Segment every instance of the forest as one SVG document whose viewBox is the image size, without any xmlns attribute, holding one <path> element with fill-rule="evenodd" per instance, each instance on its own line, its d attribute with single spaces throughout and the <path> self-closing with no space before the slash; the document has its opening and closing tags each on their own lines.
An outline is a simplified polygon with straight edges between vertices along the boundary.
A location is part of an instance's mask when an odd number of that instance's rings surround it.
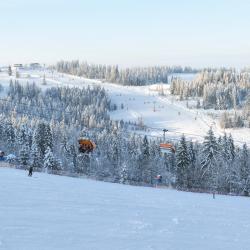
<svg viewBox="0 0 250 250">
<path fill-rule="evenodd" d="M 185 81 L 178 78 L 172 79 L 171 84 L 170 91 L 172 95 L 179 95 L 181 100 L 188 100 L 189 98 L 193 98 L 197 100 L 196 108 L 223 110 L 224 112 L 220 120 L 221 128 L 244 127 L 250 127 L 250 75 L 247 69 L 238 72 L 234 69 L 204 69 L 202 72 L 198 73 L 196 78 L 192 81 Z"/>
<path fill-rule="evenodd" d="M 81 63 L 77 60 L 74 61 L 61 61 L 56 64 L 53 68 L 60 72 L 74 75 L 81 76 L 91 79 L 96 79 L 103 80 L 108 82 L 121 84 L 124 85 L 133 85 L 138 86 L 150 84 L 163 82 L 164 83 L 168 83 L 168 78 L 169 74 L 176 73 L 195 73 L 199 71 L 190 67 L 172 66 L 173 67 L 165 66 L 144 67 L 124 68 L 120 68 L 116 65 L 110 65 L 90 64 L 86 62 Z"/>
<path fill-rule="evenodd" d="M 9 154 L 13 154 L 17 156 L 14 163 L 25 170 L 29 166 L 33 166 L 36 171 L 40 171 L 57 174 L 81 176 L 82 175 L 95 179 L 126 184 L 155 186 L 155 177 L 160 174 L 163 178 L 162 186 L 170 186 L 182 190 L 187 190 L 233 194 L 248 195 L 250 190 L 250 178 L 249 151 L 246 145 L 241 148 L 235 146 L 232 136 L 226 134 L 222 137 L 216 138 L 211 128 L 208 132 L 203 143 L 189 142 L 183 135 L 178 143 L 172 142 L 176 148 L 176 153 L 163 154 L 158 146 L 162 139 L 151 139 L 146 136 L 142 136 L 128 130 L 129 124 L 122 121 L 110 121 L 109 113 L 113 106 L 105 90 L 99 87 L 84 88 L 52 87 L 43 92 L 35 83 L 22 85 L 15 81 L 10 81 L 9 88 L 6 98 L 0 100 L 0 108 L 2 112 L 0 119 L 0 149 Z M 89 137 L 98 145 L 93 153 L 83 154 L 78 152 L 78 137 Z"/>
</svg>

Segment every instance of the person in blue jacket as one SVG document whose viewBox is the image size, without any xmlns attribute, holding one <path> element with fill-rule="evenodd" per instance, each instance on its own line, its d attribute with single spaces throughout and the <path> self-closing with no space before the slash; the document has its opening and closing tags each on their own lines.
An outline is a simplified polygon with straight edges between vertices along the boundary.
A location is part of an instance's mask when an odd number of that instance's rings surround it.
<svg viewBox="0 0 250 250">
<path fill-rule="evenodd" d="M 30 165 L 29 170 L 28 176 L 30 176 L 31 177 L 33 173 L 33 167 L 31 166 Z"/>
</svg>

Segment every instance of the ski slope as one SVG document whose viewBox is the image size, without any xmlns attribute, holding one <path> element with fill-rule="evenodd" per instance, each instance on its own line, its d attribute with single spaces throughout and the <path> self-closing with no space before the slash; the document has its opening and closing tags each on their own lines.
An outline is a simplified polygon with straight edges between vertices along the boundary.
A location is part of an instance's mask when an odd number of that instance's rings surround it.
<svg viewBox="0 0 250 250">
<path fill-rule="evenodd" d="M 212 195 L 182 192 L 172 190 L 130 186 L 124 185 L 107 183 L 90 180 L 35 173 L 33 177 L 28 177 L 25 171 L 0 167 L 0 250 L 7 250 L 135 250 L 212 250 L 246 250 L 250 249 L 250 240 L 249 233 L 250 227 L 249 198 L 224 196 L 217 196 L 213 200 Z"/>
<path fill-rule="evenodd" d="M 169 94 L 169 85 L 132 86 L 123 86 L 84 78 L 60 73 L 48 70 L 43 71 L 25 70 L 20 73 L 19 83 L 35 82 L 44 89 L 54 86 L 83 87 L 100 85 L 105 88 L 113 103 L 117 104 L 118 110 L 110 112 L 111 118 L 115 120 L 123 119 L 124 121 L 141 122 L 148 127 L 147 131 L 143 133 L 153 137 L 163 137 L 162 128 L 170 130 L 165 134 L 168 139 L 179 141 L 180 136 L 183 134 L 190 140 L 202 142 L 206 134 L 210 127 L 212 127 L 216 136 L 221 136 L 225 133 L 231 133 L 236 143 L 239 145 L 246 143 L 250 146 L 250 128 L 230 129 L 225 130 L 220 128 L 218 120 L 211 117 L 209 113 L 219 116 L 220 111 L 196 109 L 191 109 L 186 107 L 186 101 L 176 101 L 174 97 Z M 0 83 L 5 87 L 4 91 L 0 93 L 0 97 L 6 93 L 10 79 L 16 80 L 14 76 L 9 77 L 7 72 L 0 72 Z M 45 73 L 47 85 L 42 85 L 44 73 Z M 183 77 L 190 80 L 193 75 L 184 74 Z M 159 90 L 162 87 L 165 96 L 159 96 Z M 123 110 L 120 105 L 124 106 Z"/>
</svg>

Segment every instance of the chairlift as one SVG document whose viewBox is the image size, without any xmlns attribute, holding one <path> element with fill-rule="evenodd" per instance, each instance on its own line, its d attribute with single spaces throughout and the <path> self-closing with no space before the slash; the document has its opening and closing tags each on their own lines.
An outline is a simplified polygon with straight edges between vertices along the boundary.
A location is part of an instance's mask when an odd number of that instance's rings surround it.
<svg viewBox="0 0 250 250">
<path fill-rule="evenodd" d="M 96 147 L 95 143 L 88 138 L 79 138 L 78 142 L 79 144 L 79 152 L 82 153 L 91 153 Z"/>
</svg>

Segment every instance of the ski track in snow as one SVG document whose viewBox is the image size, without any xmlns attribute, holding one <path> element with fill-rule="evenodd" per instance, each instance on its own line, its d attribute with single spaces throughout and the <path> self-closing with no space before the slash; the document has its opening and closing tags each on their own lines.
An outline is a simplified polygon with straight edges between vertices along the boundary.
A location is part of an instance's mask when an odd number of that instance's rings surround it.
<svg viewBox="0 0 250 250">
<path fill-rule="evenodd" d="M 0 168 L 0 250 L 7 250 L 97 250 L 136 250 L 140 249 L 163 250 L 181 250 L 185 249 L 200 250 L 220 250 L 224 249 L 231 250 L 239 249 L 244 250 L 249 249 L 250 243 L 249 231 L 250 227 L 249 198 L 217 195 L 214 200 L 211 194 L 204 194 L 180 192 L 174 190 L 139 187 L 101 182 L 83 179 L 51 175 L 40 173 L 34 173 L 35 178 L 27 176 L 27 171 L 4 168 Z"/>
<path fill-rule="evenodd" d="M 209 128 L 212 126 L 216 136 L 222 135 L 225 133 L 231 133 L 237 144 L 241 145 L 246 142 L 250 147 L 250 129 L 246 128 L 236 129 L 228 129 L 224 130 L 219 127 L 218 122 L 207 115 L 208 112 L 212 112 L 216 114 L 216 111 L 208 111 L 193 109 L 189 109 L 185 106 L 185 102 L 175 101 L 173 97 L 169 94 L 169 85 L 164 85 L 164 90 L 168 96 L 160 97 L 155 89 L 161 85 L 154 85 L 138 87 L 136 86 L 123 86 L 84 78 L 55 72 L 45 71 L 47 85 L 42 85 L 44 71 L 28 71 L 21 74 L 19 82 L 25 84 L 29 81 L 30 83 L 34 82 L 41 86 L 42 89 L 54 86 L 83 87 L 89 86 L 95 86 L 99 85 L 105 88 L 113 103 L 117 104 L 118 110 L 110 112 L 111 119 L 138 122 L 140 119 L 147 127 L 151 127 L 145 132 L 140 132 L 150 136 L 163 137 L 162 129 L 165 128 L 169 130 L 166 134 L 166 138 L 174 140 L 178 140 L 183 133 L 190 139 L 194 141 L 202 141 Z M 5 88 L 2 94 L 0 92 L 0 97 L 3 97 L 6 93 L 10 78 L 4 71 L 0 75 L 0 82 Z M 123 104 L 125 108 L 121 109 L 121 104 Z M 14 80 L 16 78 L 10 77 Z"/>
</svg>

